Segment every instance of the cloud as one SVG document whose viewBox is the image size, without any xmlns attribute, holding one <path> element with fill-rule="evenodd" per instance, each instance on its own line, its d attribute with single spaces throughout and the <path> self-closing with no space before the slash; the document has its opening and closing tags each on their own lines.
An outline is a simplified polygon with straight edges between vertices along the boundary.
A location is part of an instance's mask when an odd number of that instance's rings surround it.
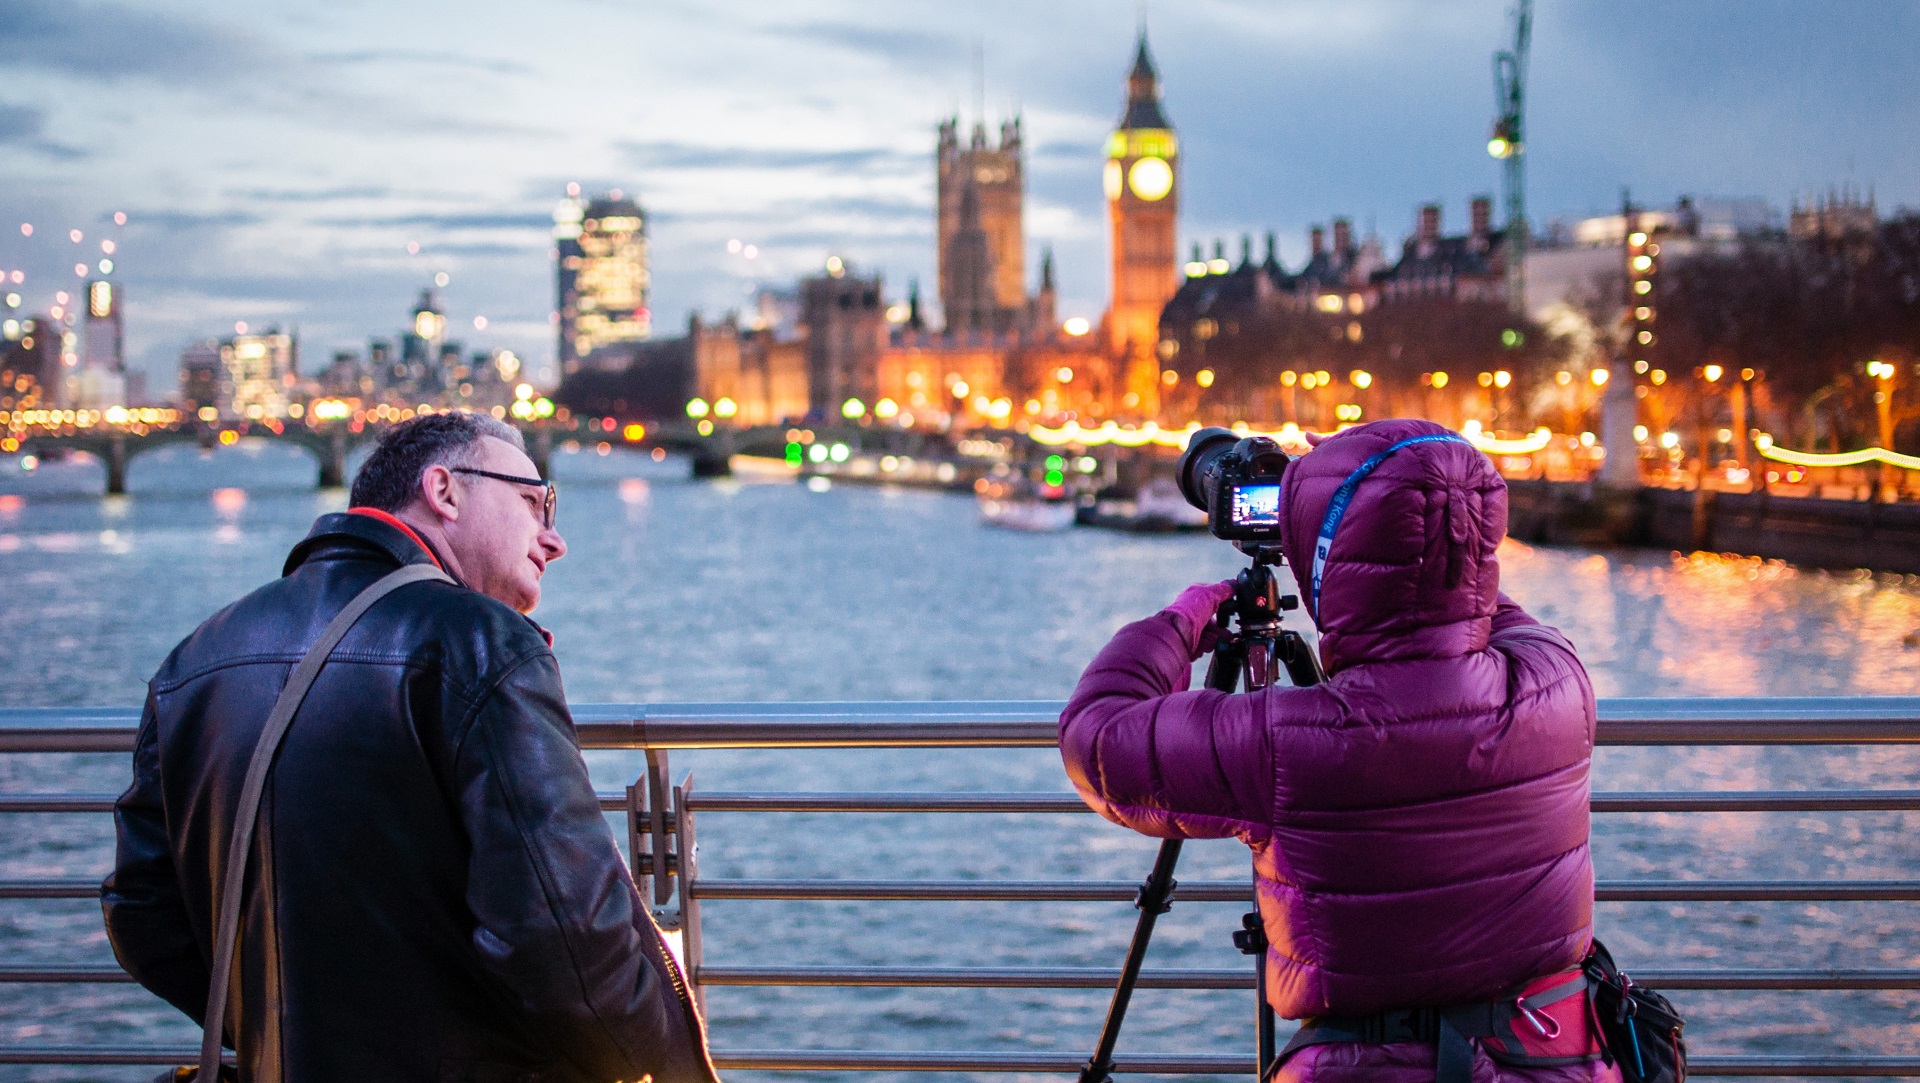
<svg viewBox="0 0 1920 1083">
<path fill-rule="evenodd" d="M 547 229 L 552 226 L 551 214 L 494 211 L 451 213 L 414 213 L 385 216 L 358 216 L 323 218 L 316 223 L 328 226 L 369 227 L 412 226 L 453 230 L 468 229 L 495 230 Z"/>
<path fill-rule="evenodd" d="M 227 211 L 207 213 L 178 210 L 136 210 L 130 213 L 130 223 L 140 227 L 152 227 L 165 232 L 192 232 L 210 229 L 231 228 L 257 224 L 266 220 L 261 215 L 239 211 Z"/>
<path fill-rule="evenodd" d="M 32 107 L 11 105 L 0 101 L 0 143 L 25 143 L 37 138 L 45 129 L 45 111 Z"/>
<path fill-rule="evenodd" d="M 88 156 L 84 150 L 42 138 L 46 126 L 46 112 L 36 107 L 13 105 L 0 100 L 0 145 L 15 145 L 64 161 L 77 160 Z"/>
<path fill-rule="evenodd" d="M 915 29 L 844 23 L 815 22 L 795 26 L 770 28 L 768 33 L 813 41 L 855 53 L 874 57 L 898 66 L 921 68 L 931 61 L 957 65 L 966 62 L 967 48 L 965 40 L 953 34 L 941 34 Z"/>
<path fill-rule="evenodd" d="M 202 81 L 211 73 L 242 74 L 273 63 L 273 51 L 259 38 L 188 17 L 105 2 L 55 3 L 44 0 L 0 0 L 0 25 L 8 29 L 0 38 L 0 65 L 39 68 L 106 83 L 136 77 L 161 78 L 186 75 Z"/>
<path fill-rule="evenodd" d="M 332 125 L 360 132 L 375 127 L 408 134 L 545 136 L 545 131 L 504 124 L 496 120 L 432 114 L 407 98 L 378 97 L 346 84 L 336 64 L 399 58 L 484 68 L 504 62 L 439 53 L 373 49 L 332 55 L 332 63 L 294 53 L 265 36 L 189 17 L 132 7 L 106 0 L 61 5 L 47 0 L 0 0 L 0 68 L 38 69 L 97 84 L 113 85 L 136 79 L 154 83 L 166 89 L 212 95 L 234 105 L 316 117 Z"/>
<path fill-rule="evenodd" d="M 464 55 L 453 52 L 386 48 L 380 48 L 332 53 L 312 53 L 309 58 L 317 63 L 349 65 L 372 64 L 413 64 L 463 68 L 497 75 L 530 75 L 535 70 L 527 65 L 503 59 Z"/>
<path fill-rule="evenodd" d="M 654 169 L 780 170 L 808 168 L 858 170 L 869 173 L 928 168 L 929 156 L 876 147 L 823 150 L 784 149 L 780 148 L 704 146 L 686 143 L 621 141 L 615 147 L 638 167 Z"/>
<path fill-rule="evenodd" d="M 311 203 L 381 199 L 395 194 L 391 187 L 367 185 L 363 186 L 349 186 L 321 189 L 253 189 L 231 190 L 225 194 L 230 198 L 276 203 Z"/>
</svg>

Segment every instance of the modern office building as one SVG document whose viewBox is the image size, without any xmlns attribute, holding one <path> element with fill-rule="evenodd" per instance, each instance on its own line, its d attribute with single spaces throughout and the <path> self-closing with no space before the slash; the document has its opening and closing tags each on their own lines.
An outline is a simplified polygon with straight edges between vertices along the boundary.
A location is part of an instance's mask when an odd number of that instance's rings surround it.
<svg viewBox="0 0 1920 1083">
<path fill-rule="evenodd" d="M 212 409 L 223 415 L 230 414 L 232 406 L 232 384 L 229 372 L 223 360 L 220 342 L 210 340 L 190 345 L 181 355 L 178 367 L 179 395 L 187 410 L 195 413 L 203 409 Z"/>
<path fill-rule="evenodd" d="M 227 371 L 228 401 L 215 403 L 223 416 L 257 420 L 267 417 L 286 417 L 286 408 L 298 378 L 298 343 L 292 334 L 284 334 L 280 328 L 269 328 L 265 334 L 238 334 L 221 341 L 221 367 Z"/>
<path fill-rule="evenodd" d="M 20 410 L 50 407 L 55 404 L 57 384 L 61 372 L 59 323 L 44 315 L 22 319 L 10 318 L 2 325 L 5 333 L 0 336 L 0 410 Z"/>
<path fill-rule="evenodd" d="M 622 368 L 632 360 L 631 345 L 646 340 L 651 332 L 649 253 L 644 213 L 636 202 L 617 189 L 600 198 L 584 203 L 574 187 L 555 211 L 558 305 L 558 354 L 563 374 L 579 371 L 582 366 Z"/>
<path fill-rule="evenodd" d="M 128 404 L 124 356 L 123 299 L 115 283 L 103 278 L 89 281 L 85 291 L 83 354 L 68 376 L 65 400 L 77 409 L 98 409 Z"/>
</svg>

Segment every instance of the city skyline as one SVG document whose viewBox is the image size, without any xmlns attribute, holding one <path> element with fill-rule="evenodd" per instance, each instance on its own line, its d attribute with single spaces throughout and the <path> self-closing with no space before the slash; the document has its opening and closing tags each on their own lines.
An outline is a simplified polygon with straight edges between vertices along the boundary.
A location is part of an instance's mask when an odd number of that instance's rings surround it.
<svg viewBox="0 0 1920 1083">
<path fill-rule="evenodd" d="M 26 268 L 26 311 L 44 311 L 55 288 L 80 292 L 72 264 L 112 236 L 127 309 L 127 360 L 165 390 L 181 347 L 244 321 L 298 326 L 316 358 L 396 326 L 420 287 L 444 270 L 452 337 L 551 358 L 551 208 L 569 181 L 633 193 L 653 222 L 656 334 L 675 334 L 689 309 L 744 307 L 751 282 L 786 284 L 838 253 L 903 296 L 910 277 L 934 293 L 934 153 L 937 122 L 958 109 L 964 124 L 1021 114 L 1029 141 L 1028 268 L 1052 245 L 1060 278 L 1059 315 L 1097 318 L 1108 300 L 1100 144 L 1115 120 L 1137 12 L 1118 4 L 1065 4 L 1040 12 L 949 12 L 909 5 L 857 17 L 828 4 L 786 10 L 775 24 L 751 9 L 658 8 L 643 16 L 592 5 L 462 20 L 422 7 L 310 17 L 207 3 L 189 17 L 97 3 L 61 9 L 8 0 L 0 19 L 22 29 L 0 41 L 0 64 L 22 76 L 0 96 L 0 190 L 7 192 L 0 270 Z M 1898 51 L 1920 20 L 1916 5 L 1866 10 L 1844 25 L 1796 21 L 1789 5 L 1719 5 L 1679 12 L 1584 5 L 1539 12 L 1528 132 L 1534 219 L 1610 210 L 1623 183 L 1656 203 L 1683 193 L 1765 197 L 1777 208 L 1844 183 L 1875 191 L 1883 210 L 1920 202 L 1920 153 L 1911 146 L 1913 60 Z M 1167 102 L 1182 126 L 1182 253 L 1192 241 L 1277 228 L 1285 262 L 1303 262 L 1307 226 L 1344 213 L 1392 243 L 1411 229 L 1418 204 L 1439 198 L 1457 224 L 1470 195 L 1498 192 L 1497 166 L 1483 151 L 1492 109 L 1488 63 L 1507 33 L 1503 2 L 1426 7 L 1382 2 L 1343 6 L 1218 4 L 1152 11 L 1150 23 Z M 589 49 L 623 33 L 688 45 L 639 51 L 637 66 Z M 985 43 L 987 116 L 974 117 L 971 52 L 976 37 Z M 757 261 L 726 251 L 730 238 L 756 245 Z"/>
</svg>

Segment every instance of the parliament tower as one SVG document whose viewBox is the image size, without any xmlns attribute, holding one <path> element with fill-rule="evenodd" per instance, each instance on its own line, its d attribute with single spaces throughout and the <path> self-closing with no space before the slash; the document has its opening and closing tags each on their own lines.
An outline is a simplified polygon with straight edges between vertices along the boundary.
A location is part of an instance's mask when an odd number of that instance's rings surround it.
<svg viewBox="0 0 1920 1083">
<path fill-rule="evenodd" d="M 976 123 L 967 144 L 960 143 L 958 116 L 940 124 L 937 162 L 938 289 L 948 331 L 997 333 L 1009 330 L 1021 320 L 1027 303 L 1024 273 L 1024 169 L 1021 123 L 1017 116 L 1000 125 L 998 146 L 989 145 L 984 124 Z"/>
<path fill-rule="evenodd" d="M 1176 239 L 1178 150 L 1176 137 L 1160 105 L 1158 80 L 1143 27 L 1127 85 L 1127 101 L 1121 123 L 1109 138 L 1103 180 L 1110 216 L 1112 244 L 1111 306 L 1106 319 L 1107 345 L 1121 364 L 1122 412 L 1150 416 L 1156 412 L 1160 370 L 1156 352 L 1160 314 L 1177 289 Z"/>
</svg>

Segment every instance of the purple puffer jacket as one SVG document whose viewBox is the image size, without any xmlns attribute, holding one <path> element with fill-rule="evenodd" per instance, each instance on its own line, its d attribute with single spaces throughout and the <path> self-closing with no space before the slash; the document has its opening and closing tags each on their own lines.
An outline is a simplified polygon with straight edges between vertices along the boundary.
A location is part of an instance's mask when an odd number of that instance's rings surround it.
<svg viewBox="0 0 1920 1083">
<path fill-rule="evenodd" d="M 1329 551 L 1318 610 L 1325 684 L 1241 694 L 1188 690 L 1198 628 L 1167 612 L 1124 627 L 1086 670 L 1061 719 L 1061 748 L 1069 776 L 1090 806 L 1117 823 L 1156 837 L 1237 837 L 1252 848 L 1266 935 L 1269 998 L 1280 1015 L 1293 1019 L 1487 1000 L 1531 978 L 1578 966 L 1592 936 L 1593 876 L 1589 851 L 1589 767 L 1596 713 L 1589 681 L 1569 642 L 1500 594 L 1496 548 L 1507 526 L 1506 488 L 1484 454 L 1464 443 L 1437 442 L 1399 449 L 1359 484 Z M 1314 544 L 1333 493 L 1363 461 L 1404 438 L 1447 430 L 1426 421 L 1395 420 L 1352 428 L 1328 440 L 1289 467 L 1283 501 L 1288 560 L 1308 606 Z M 1432 1080 L 1435 1051 L 1431 1045 L 1328 1045 L 1301 1050 L 1276 1078 L 1283 1081 Z M 1614 1080 L 1616 1073 L 1598 1064 L 1524 1070 L 1497 1067 L 1481 1053 L 1475 1080 Z"/>
</svg>

